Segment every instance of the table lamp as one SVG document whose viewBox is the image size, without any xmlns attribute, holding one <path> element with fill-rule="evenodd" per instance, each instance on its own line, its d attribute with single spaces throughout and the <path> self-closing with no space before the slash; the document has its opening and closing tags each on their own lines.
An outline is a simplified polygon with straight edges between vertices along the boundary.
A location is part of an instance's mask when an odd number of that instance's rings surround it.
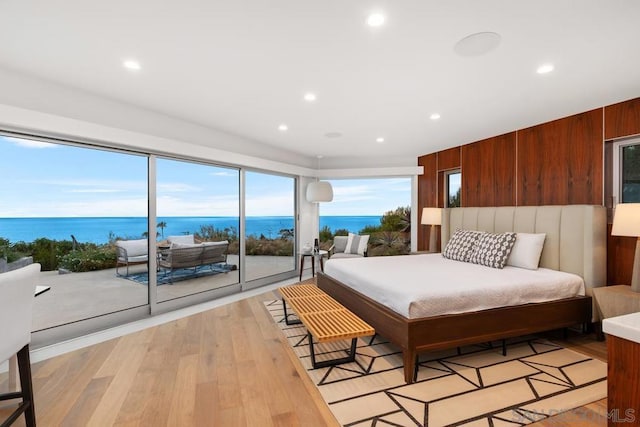
<svg viewBox="0 0 640 427">
<path fill-rule="evenodd" d="M 421 224 L 426 225 L 431 225 L 429 245 L 428 252 L 436 252 L 436 244 L 437 240 L 436 233 L 436 225 L 441 225 L 441 218 L 442 214 L 440 208 L 424 207 L 422 213 Z"/>
<path fill-rule="evenodd" d="M 640 208 L 640 203 L 621 203 L 616 206 L 611 235 L 616 236 L 629 236 L 639 238 L 636 242 L 635 255 L 632 274 L 631 289 L 636 292 L 640 292 Z"/>
</svg>

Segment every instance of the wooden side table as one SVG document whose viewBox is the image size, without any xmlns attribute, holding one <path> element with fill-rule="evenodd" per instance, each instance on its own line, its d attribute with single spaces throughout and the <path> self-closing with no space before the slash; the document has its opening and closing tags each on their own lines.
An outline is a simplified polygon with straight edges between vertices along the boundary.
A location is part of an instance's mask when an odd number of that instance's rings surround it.
<svg viewBox="0 0 640 427">
<path fill-rule="evenodd" d="M 640 426 L 640 383 L 638 379 L 640 375 L 640 313 L 632 313 L 626 315 L 613 317 L 603 320 L 603 328 L 607 335 L 608 372 L 607 385 L 608 389 L 607 410 L 608 426 Z"/>
</svg>

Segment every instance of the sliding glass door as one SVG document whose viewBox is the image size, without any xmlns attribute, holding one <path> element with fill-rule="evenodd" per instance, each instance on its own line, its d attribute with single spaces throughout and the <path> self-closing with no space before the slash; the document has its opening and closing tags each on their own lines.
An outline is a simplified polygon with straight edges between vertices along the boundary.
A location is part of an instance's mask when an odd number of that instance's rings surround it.
<svg viewBox="0 0 640 427">
<path fill-rule="evenodd" d="M 245 281 L 253 281 L 277 275 L 295 270 L 295 178 L 252 171 L 246 171 L 245 176 L 245 221 L 246 225 L 245 240 Z"/>
<path fill-rule="evenodd" d="M 216 289 L 239 283 L 239 226 L 240 191 L 239 186 L 240 170 L 172 159 L 158 158 L 156 162 L 156 196 L 157 228 L 154 241 L 157 247 L 157 301 L 161 302 Z"/>
<path fill-rule="evenodd" d="M 200 302 L 293 276 L 295 269 L 295 232 L 296 178 L 227 167 L 28 136 L 0 134 L 0 149 L 3 161 L 3 183 L 0 187 L 0 273 L 33 262 L 41 263 L 42 270 L 37 284 L 48 288 L 35 301 L 33 328 L 35 345 L 43 345 L 161 312 Z"/>
<path fill-rule="evenodd" d="M 41 263 L 42 270 L 37 284 L 50 289 L 35 299 L 33 330 L 40 331 L 148 304 L 148 286 L 133 278 L 146 274 L 148 267 L 146 236 L 148 203 L 147 156 L 50 142 L 23 137 L 0 136 L 0 150 L 2 154 L 3 182 L 0 188 L 0 272 L 31 262 Z M 129 254 L 129 262 L 124 258 L 117 264 L 118 245 L 124 241 L 135 242 Z"/>
</svg>

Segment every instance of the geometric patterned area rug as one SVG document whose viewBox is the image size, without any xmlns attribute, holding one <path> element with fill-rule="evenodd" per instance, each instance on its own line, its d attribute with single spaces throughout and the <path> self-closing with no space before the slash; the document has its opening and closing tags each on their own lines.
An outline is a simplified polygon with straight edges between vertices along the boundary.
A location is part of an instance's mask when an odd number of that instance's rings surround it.
<svg viewBox="0 0 640 427">
<path fill-rule="evenodd" d="M 417 382 L 408 385 L 404 382 L 402 356 L 398 348 L 377 335 L 358 340 L 355 362 L 312 370 L 306 329 L 301 325 L 285 325 L 281 300 L 265 301 L 265 306 L 281 329 L 305 369 L 340 424 L 346 426 L 512 426 L 526 425 L 606 397 L 607 364 L 533 336 L 523 337 L 507 341 L 507 356 L 502 356 L 501 342 L 421 354 Z M 341 357 L 349 350 L 350 340 L 315 345 L 317 360 Z"/>
<path fill-rule="evenodd" d="M 223 263 L 204 265 L 195 267 L 174 269 L 171 273 L 169 270 L 160 270 L 157 274 L 157 284 L 160 285 L 191 279 L 225 273 L 237 269 L 235 265 Z M 122 277 L 145 285 L 148 285 L 148 273 L 146 272 L 134 273 Z"/>
</svg>

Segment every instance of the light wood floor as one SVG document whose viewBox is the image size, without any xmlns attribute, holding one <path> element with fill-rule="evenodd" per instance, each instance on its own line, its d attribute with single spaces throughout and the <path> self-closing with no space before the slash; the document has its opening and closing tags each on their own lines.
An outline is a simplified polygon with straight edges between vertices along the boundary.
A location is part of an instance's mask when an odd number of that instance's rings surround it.
<svg viewBox="0 0 640 427">
<path fill-rule="evenodd" d="M 132 334 L 34 364 L 34 383 L 38 426 L 332 426 L 337 424 L 321 397 L 300 366 L 291 349 L 263 306 L 264 300 L 277 298 L 273 292 L 264 294 Z M 606 426 L 606 399 L 577 409 L 572 413 L 552 418 L 538 424 L 542 426 Z M 565 346 L 606 361 L 606 345 L 590 336 L 571 335 L 567 340 L 551 338 Z M 0 390 L 6 390 L 7 374 L 0 376 Z M 0 409 L 0 419 L 9 411 Z M 23 426 L 25 422 L 21 419 L 14 425 Z"/>
</svg>

